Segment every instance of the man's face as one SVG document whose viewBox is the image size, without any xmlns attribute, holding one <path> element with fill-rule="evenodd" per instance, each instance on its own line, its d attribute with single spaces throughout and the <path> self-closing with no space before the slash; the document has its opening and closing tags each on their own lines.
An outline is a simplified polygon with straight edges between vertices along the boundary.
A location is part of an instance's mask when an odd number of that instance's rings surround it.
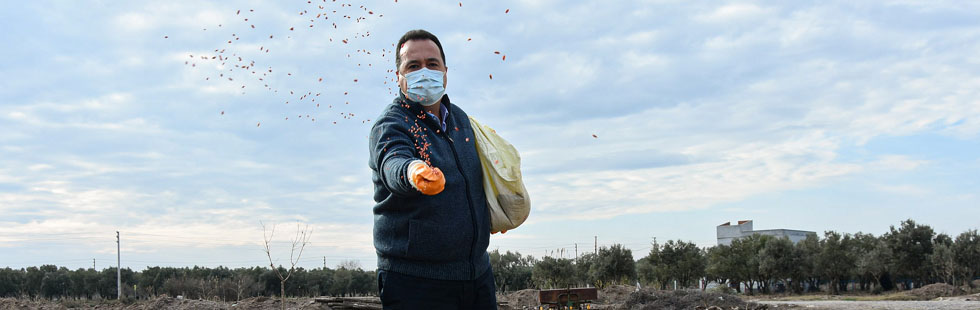
<svg viewBox="0 0 980 310">
<path fill-rule="evenodd" d="M 425 68 L 444 72 L 443 88 L 447 82 L 447 69 L 441 57 L 439 48 L 432 40 L 408 40 L 402 47 L 400 51 L 401 64 L 396 72 L 399 87 L 402 93 L 407 95 L 406 90 L 408 85 L 403 75 Z"/>
</svg>

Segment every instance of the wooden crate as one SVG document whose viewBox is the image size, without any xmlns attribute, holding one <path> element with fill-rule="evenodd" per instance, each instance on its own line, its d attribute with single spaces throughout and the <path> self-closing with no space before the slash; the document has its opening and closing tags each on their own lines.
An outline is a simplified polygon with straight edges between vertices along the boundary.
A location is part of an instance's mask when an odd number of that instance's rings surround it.
<svg viewBox="0 0 980 310">
<path fill-rule="evenodd" d="M 598 293 L 596 288 L 569 288 L 567 289 L 562 289 L 540 290 L 538 296 L 539 303 L 543 305 L 556 306 L 572 306 L 577 307 L 585 303 L 589 303 L 598 300 Z"/>
</svg>

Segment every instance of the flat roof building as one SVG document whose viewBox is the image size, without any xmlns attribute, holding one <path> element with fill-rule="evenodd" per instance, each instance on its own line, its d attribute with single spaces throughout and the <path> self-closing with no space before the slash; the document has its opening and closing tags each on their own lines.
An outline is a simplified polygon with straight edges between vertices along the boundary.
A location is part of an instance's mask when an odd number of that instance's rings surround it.
<svg viewBox="0 0 980 310">
<path fill-rule="evenodd" d="M 737 225 L 731 225 L 731 221 L 717 226 L 716 231 L 718 245 L 730 245 L 733 240 L 747 236 L 756 234 L 773 236 L 777 238 L 786 237 L 794 243 L 807 239 L 807 235 L 816 235 L 816 232 L 808 231 L 784 229 L 753 230 L 753 224 L 752 220 L 742 220 L 737 222 Z"/>
</svg>

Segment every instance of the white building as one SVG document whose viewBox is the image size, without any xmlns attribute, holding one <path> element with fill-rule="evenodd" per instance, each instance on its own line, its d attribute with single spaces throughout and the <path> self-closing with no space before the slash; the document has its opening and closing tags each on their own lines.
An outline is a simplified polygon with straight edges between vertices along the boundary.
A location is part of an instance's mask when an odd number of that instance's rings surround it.
<svg viewBox="0 0 980 310">
<path fill-rule="evenodd" d="M 753 230 L 753 222 L 750 220 L 737 221 L 737 225 L 731 225 L 730 221 L 716 227 L 717 245 L 730 245 L 735 239 L 755 234 L 767 235 L 772 236 L 777 238 L 786 237 L 794 243 L 807 239 L 807 235 L 816 235 L 816 232 L 798 230 L 782 229 L 758 230 Z"/>
</svg>

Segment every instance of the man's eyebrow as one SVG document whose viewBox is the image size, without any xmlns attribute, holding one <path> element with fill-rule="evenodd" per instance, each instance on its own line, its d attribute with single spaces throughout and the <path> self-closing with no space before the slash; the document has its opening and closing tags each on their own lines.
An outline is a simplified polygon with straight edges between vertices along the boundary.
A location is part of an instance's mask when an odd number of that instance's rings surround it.
<svg viewBox="0 0 980 310">
<path fill-rule="evenodd" d="M 434 62 L 441 63 L 441 59 L 433 57 L 431 58 L 425 59 L 430 62 Z"/>
</svg>

